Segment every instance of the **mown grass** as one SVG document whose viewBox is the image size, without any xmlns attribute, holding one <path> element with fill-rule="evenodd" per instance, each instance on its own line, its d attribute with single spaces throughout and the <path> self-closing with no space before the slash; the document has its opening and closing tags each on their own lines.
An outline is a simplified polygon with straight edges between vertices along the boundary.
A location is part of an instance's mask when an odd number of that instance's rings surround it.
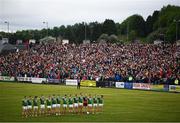
<svg viewBox="0 0 180 123">
<path fill-rule="evenodd" d="M 131 90 L 121 89 L 99 88 L 83 87 L 79 90 L 72 86 L 52 85 L 39 85 L 35 84 L 15 83 L 0 82 L 0 122 L 7 121 L 47 121 L 51 122 L 55 121 L 62 122 L 60 121 L 66 122 L 70 122 L 74 121 L 79 122 L 81 121 L 86 122 L 93 121 L 91 122 L 106 121 L 115 121 L 113 122 L 120 121 L 180 121 L 180 94 L 178 93 L 157 92 L 149 91 Z M 65 94 L 79 94 L 80 92 L 88 94 L 99 94 L 97 95 L 103 94 L 105 99 L 105 104 L 103 113 L 98 114 L 82 115 L 83 116 L 77 115 L 51 116 L 44 117 L 30 118 L 24 118 L 26 119 L 21 118 L 21 102 L 22 98 L 26 95 L 27 96 L 31 95 L 32 96 L 44 94 L 46 96 L 53 94 L 59 94 L 62 96 Z"/>
</svg>

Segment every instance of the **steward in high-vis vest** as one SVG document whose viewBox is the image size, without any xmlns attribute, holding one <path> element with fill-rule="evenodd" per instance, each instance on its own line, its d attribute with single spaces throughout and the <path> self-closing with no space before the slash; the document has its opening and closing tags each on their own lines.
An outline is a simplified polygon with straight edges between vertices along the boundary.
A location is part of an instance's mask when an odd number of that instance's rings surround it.
<svg viewBox="0 0 180 123">
<path fill-rule="evenodd" d="M 177 79 L 175 79 L 174 83 L 175 85 L 179 85 L 179 80 Z"/>
</svg>

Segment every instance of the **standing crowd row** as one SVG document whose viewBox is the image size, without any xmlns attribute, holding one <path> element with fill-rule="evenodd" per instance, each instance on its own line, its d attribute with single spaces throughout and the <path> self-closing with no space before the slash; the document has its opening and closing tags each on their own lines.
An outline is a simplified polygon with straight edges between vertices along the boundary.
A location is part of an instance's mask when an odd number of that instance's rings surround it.
<svg viewBox="0 0 180 123">
<path fill-rule="evenodd" d="M 28 77 L 44 78 L 53 79 L 77 79 L 88 80 L 105 81 L 103 80 L 112 81 L 129 81 L 150 83 L 162 83 L 164 82 L 173 84 L 176 79 L 180 81 L 180 46 L 173 44 L 163 44 L 159 45 L 149 44 L 140 44 L 116 45 L 107 43 L 79 44 L 81 45 L 69 44 L 63 45 L 57 42 L 53 42 L 55 43 L 38 44 L 31 48 L 26 50 L 20 50 L 19 52 L 7 54 L 4 56 L 0 56 L 0 76 Z M 133 78 L 130 81 L 129 78 Z"/>
<path fill-rule="evenodd" d="M 22 117 L 34 117 L 41 116 L 56 115 L 75 114 L 87 114 L 91 113 L 94 114 L 98 112 L 102 112 L 104 102 L 103 95 L 98 95 L 91 96 L 91 94 L 87 95 L 89 96 L 84 95 L 83 96 L 81 92 L 79 96 L 76 93 L 73 97 L 70 93 L 69 97 L 68 95 L 64 95 L 64 97 L 62 97 L 59 95 L 54 95 L 46 97 L 42 95 L 41 97 L 35 96 L 34 97 L 34 98 L 30 96 L 28 97 L 25 96 L 23 100 L 22 101 Z"/>
</svg>

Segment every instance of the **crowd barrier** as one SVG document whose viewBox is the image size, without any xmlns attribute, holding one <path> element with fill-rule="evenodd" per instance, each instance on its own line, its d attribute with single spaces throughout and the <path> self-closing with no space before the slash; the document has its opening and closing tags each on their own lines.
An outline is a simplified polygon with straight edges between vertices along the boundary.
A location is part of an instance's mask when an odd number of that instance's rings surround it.
<svg viewBox="0 0 180 123">
<path fill-rule="evenodd" d="M 49 83 L 50 84 L 59 84 L 63 83 L 63 81 L 58 79 L 54 79 L 48 78 L 49 79 L 44 78 L 40 78 L 30 77 L 16 77 L 17 81 L 22 82 L 36 83 L 39 84 L 44 83 L 45 84 Z"/>
<path fill-rule="evenodd" d="M 47 79 L 46 78 L 42 78 L 28 77 L 17 77 L 17 81 L 21 82 L 25 82 L 34 83 L 40 84 L 47 81 Z"/>
<path fill-rule="evenodd" d="M 15 81 L 15 78 L 14 77 L 6 76 L 0 76 L 0 81 Z"/>
<path fill-rule="evenodd" d="M 127 89 L 133 89 L 133 83 L 125 82 L 124 84 L 124 88 Z"/>
<path fill-rule="evenodd" d="M 35 77 L 31 78 L 32 83 L 35 83 L 40 84 L 47 81 L 47 79 L 45 78 L 33 78 Z"/>
<path fill-rule="evenodd" d="M 66 85 L 77 86 L 77 80 L 66 79 L 65 81 Z"/>
<path fill-rule="evenodd" d="M 49 79 L 51 78 L 47 79 L 48 80 L 44 83 L 53 84 L 64 84 L 64 80 L 56 79 Z"/>
<path fill-rule="evenodd" d="M 22 82 L 32 82 L 31 77 L 17 77 L 17 81 Z"/>
<path fill-rule="evenodd" d="M 146 83 L 133 83 L 133 89 L 147 90 L 150 90 L 151 89 L 151 85 Z"/>
<path fill-rule="evenodd" d="M 96 87 L 96 81 L 90 80 L 82 80 L 80 84 L 82 86 L 95 87 Z"/>
<path fill-rule="evenodd" d="M 156 91 L 165 91 L 167 89 L 164 89 L 164 85 L 162 84 L 158 85 L 151 85 L 151 90 Z"/>
<path fill-rule="evenodd" d="M 180 92 L 180 85 L 169 85 L 169 91 L 172 92 Z"/>
<path fill-rule="evenodd" d="M 141 90 L 145 90 L 160 91 L 169 91 L 176 92 L 180 92 L 180 86 L 176 85 L 166 85 L 168 84 L 162 85 L 155 85 L 147 83 L 137 83 L 123 82 L 116 82 L 115 87 L 118 88 L 132 89 Z"/>
<path fill-rule="evenodd" d="M 118 88 L 125 88 L 125 83 L 123 82 L 116 82 L 115 87 Z"/>
<path fill-rule="evenodd" d="M 165 84 L 164 87 L 164 91 L 169 91 L 169 85 Z"/>
<path fill-rule="evenodd" d="M 102 81 L 104 82 L 99 81 L 101 82 L 96 82 L 96 86 L 99 87 L 115 87 L 115 82 L 109 81 Z"/>
<path fill-rule="evenodd" d="M 167 84 L 155 85 L 147 83 L 141 83 L 123 82 L 105 81 L 96 81 L 98 82 L 91 80 L 81 80 L 81 86 L 95 87 L 99 87 L 116 88 L 132 89 L 145 90 L 159 91 L 174 92 L 180 92 L 180 85 L 169 85 Z M 27 77 L 16 77 L 4 76 L 0 76 L 0 81 L 9 81 L 13 82 L 13 81 L 33 83 L 39 84 L 43 83 L 50 84 L 63 84 L 73 86 L 77 86 L 78 82 L 77 80 L 69 79 L 64 80 L 62 79 L 57 79 L 45 78 Z"/>
</svg>

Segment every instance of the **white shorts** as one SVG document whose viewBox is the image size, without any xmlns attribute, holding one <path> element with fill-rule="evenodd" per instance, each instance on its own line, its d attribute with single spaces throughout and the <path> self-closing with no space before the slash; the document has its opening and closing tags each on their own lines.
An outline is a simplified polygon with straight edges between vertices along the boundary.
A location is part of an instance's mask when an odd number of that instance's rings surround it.
<svg viewBox="0 0 180 123">
<path fill-rule="evenodd" d="M 32 109 L 32 106 L 30 105 L 28 105 L 27 109 Z"/>
<path fill-rule="evenodd" d="M 28 107 L 27 106 L 23 106 L 22 108 L 23 110 L 27 110 Z"/>
<path fill-rule="evenodd" d="M 38 109 L 38 106 L 33 106 L 34 109 Z"/>
<path fill-rule="evenodd" d="M 97 104 L 96 103 L 92 106 L 97 107 Z"/>
<path fill-rule="evenodd" d="M 88 107 L 92 107 L 92 104 L 88 104 Z"/>
<path fill-rule="evenodd" d="M 56 104 L 56 107 L 59 108 L 60 108 L 60 104 Z"/>
<path fill-rule="evenodd" d="M 45 105 L 40 105 L 41 110 L 42 109 L 45 109 Z"/>
<path fill-rule="evenodd" d="M 103 104 L 99 104 L 99 107 L 103 107 Z"/>
<path fill-rule="evenodd" d="M 52 108 L 56 108 L 56 104 L 52 104 Z"/>
<path fill-rule="evenodd" d="M 62 104 L 64 105 L 62 106 L 67 108 L 67 104 Z"/>
<path fill-rule="evenodd" d="M 79 103 L 79 106 L 83 106 L 83 103 Z"/>
<path fill-rule="evenodd" d="M 68 106 L 71 108 L 73 108 L 73 105 L 71 104 Z"/>
<path fill-rule="evenodd" d="M 78 107 L 78 103 L 74 103 L 74 107 Z"/>
<path fill-rule="evenodd" d="M 47 106 L 48 109 L 51 109 L 51 106 Z"/>
</svg>

